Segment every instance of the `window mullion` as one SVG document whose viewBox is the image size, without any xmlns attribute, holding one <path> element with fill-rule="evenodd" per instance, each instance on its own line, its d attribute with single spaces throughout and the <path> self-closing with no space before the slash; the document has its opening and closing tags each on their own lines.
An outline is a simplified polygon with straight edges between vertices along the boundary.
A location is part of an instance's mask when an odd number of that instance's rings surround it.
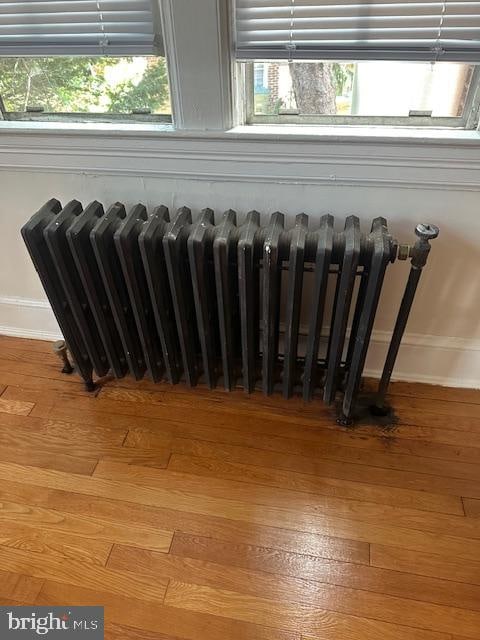
<svg viewBox="0 0 480 640">
<path fill-rule="evenodd" d="M 160 4 L 164 34 L 166 55 L 170 78 L 171 95 L 175 125 L 177 129 L 198 130 L 225 130 L 231 127 L 233 122 L 232 78 L 231 61 L 231 46 L 227 0 L 158 0 Z"/>
<path fill-rule="evenodd" d="M 254 63 L 245 63 L 245 80 L 246 102 L 245 122 L 248 123 L 252 122 L 255 116 L 254 95 Z"/>
<path fill-rule="evenodd" d="M 480 94 L 480 67 L 476 67 L 474 71 L 470 86 L 470 88 L 465 105 L 464 112 L 466 116 L 465 125 L 465 129 L 475 129 L 479 128 Z"/>
</svg>

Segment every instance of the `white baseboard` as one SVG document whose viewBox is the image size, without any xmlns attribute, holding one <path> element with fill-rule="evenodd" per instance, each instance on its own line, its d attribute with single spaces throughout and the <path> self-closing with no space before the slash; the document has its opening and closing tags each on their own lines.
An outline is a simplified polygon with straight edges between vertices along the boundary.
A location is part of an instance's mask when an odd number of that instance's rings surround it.
<svg viewBox="0 0 480 640">
<path fill-rule="evenodd" d="M 412 333 L 405 333 L 395 367 L 393 379 L 411 382 L 420 382 L 451 387 L 480 388 L 480 339 Z M 376 378 L 380 377 L 383 364 L 390 340 L 391 333 L 386 331 L 374 331 L 365 368 L 365 375 Z"/>
<path fill-rule="evenodd" d="M 480 388 L 480 339 L 432 335 L 413 333 L 405 333 L 392 379 L 399 380 L 435 384 L 452 387 Z M 54 341 L 62 337 L 55 318 L 48 301 L 9 297 L 0 297 L 0 334 L 17 337 Z M 384 331 L 374 331 L 372 337 L 366 364 L 365 375 L 376 378 L 380 376 L 391 333 Z M 300 339 L 298 351 L 302 351 L 302 339 Z"/>
<path fill-rule="evenodd" d="M 0 334 L 16 337 L 20 337 L 50 341 L 54 341 L 60 339 L 62 335 L 50 306 L 47 300 L 37 300 L 12 297 L 0 297 Z"/>
<path fill-rule="evenodd" d="M 435 345 L 434 339 L 438 337 L 440 345 L 445 345 L 446 337 L 426 335 L 424 336 L 427 340 L 425 345 L 413 345 L 408 342 L 412 335 L 416 338 L 418 334 L 411 334 L 405 333 L 391 380 L 397 381 L 416 382 L 451 387 L 480 389 L 480 360 L 478 352 L 478 340 L 464 341 L 471 343 L 473 347 L 458 348 L 458 338 L 452 338 L 452 346 L 448 347 Z M 380 378 L 383 364 L 388 345 L 377 341 L 374 333 L 372 339 L 364 373 L 365 377 Z"/>
</svg>

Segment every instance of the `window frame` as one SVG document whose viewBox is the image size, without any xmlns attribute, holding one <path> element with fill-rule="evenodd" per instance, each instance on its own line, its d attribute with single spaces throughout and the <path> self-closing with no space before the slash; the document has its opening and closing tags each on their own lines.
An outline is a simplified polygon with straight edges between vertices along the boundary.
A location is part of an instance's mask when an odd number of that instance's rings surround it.
<svg viewBox="0 0 480 640">
<path fill-rule="evenodd" d="M 475 66 L 470 83 L 462 116 L 445 117 L 415 116 L 359 116 L 337 115 L 317 115 L 286 114 L 265 115 L 255 114 L 254 103 L 254 65 L 256 61 L 235 63 L 242 68 L 244 80 L 245 108 L 245 125 L 252 125 L 312 125 L 378 127 L 413 127 L 429 129 L 444 129 L 475 130 L 479 126 L 480 104 L 480 64 Z M 265 60 L 257 60 L 262 63 L 269 62 Z"/>
<path fill-rule="evenodd" d="M 8 111 L 0 93 L 0 122 L 24 122 L 47 123 L 51 122 L 78 123 L 107 123 L 140 124 L 144 123 L 161 124 L 173 124 L 173 111 L 172 100 L 170 100 L 170 114 L 101 112 L 69 112 L 29 111 Z M 74 45 L 75 51 L 70 52 L 69 43 L 63 46 L 64 53 L 41 51 L 41 45 L 36 45 L 31 53 L 16 55 L 11 51 L 4 56 L 8 58 L 39 58 L 62 57 L 91 58 L 111 55 L 112 58 L 141 57 L 164 57 L 166 66 L 168 87 L 171 95 L 171 82 L 164 38 L 164 30 L 162 16 L 162 5 L 165 0 L 152 0 L 151 15 L 153 24 L 152 35 L 152 52 L 128 52 L 118 53 L 119 45 L 113 43 L 112 48 L 113 53 L 108 53 L 97 46 L 98 51 L 86 51 L 91 48 L 95 49 L 95 45 Z M 137 44 L 140 49 L 145 49 L 146 45 Z M 159 47 L 158 37 L 162 39 Z M 91 21 L 87 24 L 96 24 Z M 57 42 L 57 48 L 61 48 Z"/>
<path fill-rule="evenodd" d="M 44 114 L 30 114 L 28 120 L 3 119 L 0 110 L 0 134 L 3 129 L 25 131 L 30 122 L 34 131 L 40 131 L 44 124 L 46 131 L 51 131 L 52 122 L 59 122 L 63 131 L 68 130 L 68 124 L 77 133 L 83 125 L 87 136 L 96 126 L 101 131 L 107 126 L 113 131 L 117 125 L 121 133 L 130 125 L 135 133 L 136 125 L 151 127 L 152 135 L 168 133 L 174 130 L 180 132 L 227 132 L 236 126 L 244 124 L 243 109 L 239 104 L 243 98 L 238 90 L 232 46 L 231 0 L 176 0 L 153 0 L 160 14 L 171 101 L 171 122 L 165 123 L 160 113 L 147 116 L 127 113 L 122 121 L 110 118 L 108 122 L 99 121 L 103 114 L 86 119 L 84 115 L 56 114 L 48 121 Z"/>
</svg>

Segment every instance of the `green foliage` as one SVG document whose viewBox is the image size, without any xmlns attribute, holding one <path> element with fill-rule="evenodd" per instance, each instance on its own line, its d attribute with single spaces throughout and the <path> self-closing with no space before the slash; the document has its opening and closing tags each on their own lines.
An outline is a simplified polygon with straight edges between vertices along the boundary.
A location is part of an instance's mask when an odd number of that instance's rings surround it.
<svg viewBox="0 0 480 640">
<path fill-rule="evenodd" d="M 266 115 L 278 115 L 284 104 L 283 100 L 279 98 L 271 100 L 270 92 L 263 94 L 254 94 L 255 108 L 255 114 Z"/>
<path fill-rule="evenodd" d="M 281 112 L 280 111 L 284 106 L 284 101 L 280 98 L 279 98 L 273 102 L 272 107 L 273 114 L 277 115 Z"/>
<path fill-rule="evenodd" d="M 134 109 L 149 109 L 153 112 L 157 111 L 162 108 L 168 96 L 168 83 L 165 65 L 156 59 L 153 63 L 149 63 L 146 70 L 138 84 L 128 81 L 116 86 L 114 90 L 107 91 L 110 102 L 108 111 L 115 113 L 130 112 Z"/>
<path fill-rule="evenodd" d="M 87 111 L 89 105 L 97 102 L 101 89 L 98 66 L 98 61 L 94 58 L 57 58 L 27 59 L 1 58 L 0 63 L 0 91 L 7 109 L 13 111 L 24 111 L 27 106 L 43 106 L 46 111 L 67 111 L 71 105 L 75 103 L 77 111 Z"/>
<path fill-rule="evenodd" d="M 332 79 L 334 84 L 336 96 L 342 96 L 351 91 L 355 68 L 355 64 L 337 63 L 332 63 Z"/>
<path fill-rule="evenodd" d="M 56 57 L 54 58 L 0 58 L 0 93 L 8 111 L 25 111 L 27 107 L 40 106 L 47 112 L 108 112 L 127 113 L 136 108 L 149 108 L 154 112 L 164 107 L 168 99 L 168 84 L 164 58 L 149 58 L 143 75 L 136 83 L 132 80 L 109 82 L 107 73 L 121 61 L 117 58 Z M 133 60 L 123 58 L 122 62 L 127 63 Z"/>
</svg>

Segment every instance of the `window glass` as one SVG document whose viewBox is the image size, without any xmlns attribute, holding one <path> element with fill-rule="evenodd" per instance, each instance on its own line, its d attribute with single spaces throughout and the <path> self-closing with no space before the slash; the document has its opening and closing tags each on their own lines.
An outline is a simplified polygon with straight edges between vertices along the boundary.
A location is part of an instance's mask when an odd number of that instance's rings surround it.
<svg viewBox="0 0 480 640">
<path fill-rule="evenodd" d="M 254 115 L 299 115 L 407 117 L 414 115 L 437 117 L 461 117 L 463 113 L 471 85 L 473 65 L 445 62 L 430 63 L 408 62 L 359 62 L 355 63 L 317 62 L 297 62 L 279 61 L 254 63 Z M 261 89 L 257 89 L 257 68 L 261 70 L 265 80 Z"/>
<path fill-rule="evenodd" d="M 6 113 L 95 114 L 119 114 L 146 113 L 170 115 L 171 111 L 167 72 L 165 58 L 152 56 L 118 57 L 80 57 L 17 58 L 0 57 L 0 93 Z"/>
</svg>

